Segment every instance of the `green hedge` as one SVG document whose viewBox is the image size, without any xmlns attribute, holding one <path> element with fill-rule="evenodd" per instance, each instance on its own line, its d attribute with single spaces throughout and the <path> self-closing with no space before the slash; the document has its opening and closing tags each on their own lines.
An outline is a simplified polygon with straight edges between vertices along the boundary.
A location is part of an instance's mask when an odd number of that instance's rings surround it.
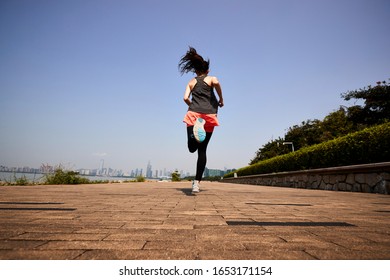
<svg viewBox="0 0 390 280">
<path fill-rule="evenodd" d="M 246 167 L 234 171 L 240 176 L 263 174 L 289 171 L 342 166 L 348 165 L 363 164 L 390 161 L 390 121 L 381 125 L 374 126 L 330 141 L 298 150 L 298 151 L 268 159 Z M 232 177 L 234 173 L 229 173 L 224 176 L 225 178 Z"/>
</svg>

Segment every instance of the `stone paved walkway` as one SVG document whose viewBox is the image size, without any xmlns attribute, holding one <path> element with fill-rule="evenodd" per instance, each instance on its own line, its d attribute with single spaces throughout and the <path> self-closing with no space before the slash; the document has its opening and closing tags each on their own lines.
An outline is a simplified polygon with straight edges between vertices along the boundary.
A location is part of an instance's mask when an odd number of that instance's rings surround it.
<svg viewBox="0 0 390 280">
<path fill-rule="evenodd" d="M 204 182 L 200 193 L 196 197 L 190 194 L 190 182 L 147 182 L 141 183 L 65 186 L 48 186 L 0 187 L 0 259 L 188 259 L 275 259 L 279 260 L 292 259 L 304 260 L 309 259 L 390 259 L 390 196 L 373 194 L 351 193 L 255 186 Z"/>
</svg>

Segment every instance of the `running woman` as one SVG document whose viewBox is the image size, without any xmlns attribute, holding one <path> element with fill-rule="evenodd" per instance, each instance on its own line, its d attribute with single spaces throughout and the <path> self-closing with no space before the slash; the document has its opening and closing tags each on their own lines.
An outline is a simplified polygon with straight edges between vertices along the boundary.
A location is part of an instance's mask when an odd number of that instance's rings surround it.
<svg viewBox="0 0 390 280">
<path fill-rule="evenodd" d="M 217 117 L 218 107 L 223 107 L 224 105 L 221 86 L 217 78 L 212 76 L 208 76 L 209 70 L 209 60 L 204 60 L 193 47 L 189 47 L 189 51 L 182 57 L 179 63 L 179 70 L 182 75 L 189 72 L 194 72 L 197 76 L 188 82 L 184 95 L 184 101 L 188 106 L 188 110 L 183 120 L 187 125 L 188 148 L 191 153 L 198 151 L 198 155 L 195 180 L 192 183 L 192 193 L 198 193 L 200 189 L 200 182 L 206 166 L 207 158 L 206 153 L 207 147 L 215 127 L 219 125 Z M 214 88 L 218 95 L 218 101 L 214 93 Z"/>
</svg>

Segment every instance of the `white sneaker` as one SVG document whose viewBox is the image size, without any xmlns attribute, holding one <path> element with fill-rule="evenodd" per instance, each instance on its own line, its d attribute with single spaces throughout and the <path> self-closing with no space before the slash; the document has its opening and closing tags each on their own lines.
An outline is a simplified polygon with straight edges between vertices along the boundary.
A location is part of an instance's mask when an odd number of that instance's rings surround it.
<svg viewBox="0 0 390 280">
<path fill-rule="evenodd" d="M 199 185 L 199 181 L 195 180 L 192 182 L 192 193 L 199 193 L 200 190 Z"/>
</svg>

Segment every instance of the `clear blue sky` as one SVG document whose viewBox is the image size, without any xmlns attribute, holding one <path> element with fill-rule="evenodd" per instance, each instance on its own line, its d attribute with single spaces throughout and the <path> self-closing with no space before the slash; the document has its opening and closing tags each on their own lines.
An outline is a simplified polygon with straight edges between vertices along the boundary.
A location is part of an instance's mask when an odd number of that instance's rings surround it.
<svg viewBox="0 0 390 280">
<path fill-rule="evenodd" d="M 342 100 L 341 93 L 363 87 L 390 78 L 390 0 L 308 0 L 304 1 L 276 0 L 173 1 L 145 0 L 141 1 L 121 0 L 0 0 L 0 165 L 40 167 L 41 163 L 60 164 L 76 168 L 98 168 L 102 157 L 106 166 L 127 171 L 137 168 L 145 168 L 149 159 L 154 169 L 182 169 L 194 173 L 196 156 L 187 152 L 185 125 L 181 122 L 187 108 L 182 99 L 186 83 L 192 78 L 192 74 L 180 76 L 176 65 L 190 44 L 211 61 L 211 74 L 220 78 L 226 106 L 219 111 L 220 126 L 216 129 L 209 146 L 207 167 L 212 168 L 237 168 L 247 165 L 258 149 L 273 138 L 283 137 L 289 127 L 309 119 L 320 119 L 341 105 L 351 105 Z"/>
</svg>

